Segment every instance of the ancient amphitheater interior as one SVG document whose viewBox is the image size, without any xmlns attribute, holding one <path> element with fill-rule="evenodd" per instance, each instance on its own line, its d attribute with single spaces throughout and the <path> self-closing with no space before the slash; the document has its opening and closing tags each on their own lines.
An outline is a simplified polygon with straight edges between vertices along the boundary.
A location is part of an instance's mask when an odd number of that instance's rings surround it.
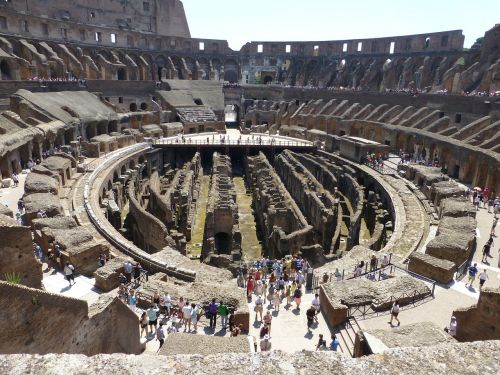
<svg viewBox="0 0 500 375">
<path fill-rule="evenodd" d="M 462 29 L 357 40 L 250 42 L 233 51 L 226 40 L 192 38 L 181 0 L 134 1 L 92 0 L 72 1 L 0 1 L 0 329 L 0 372 L 4 374 L 78 373 L 171 374 L 226 373 L 316 374 L 320 373 L 499 374 L 500 368 L 500 299 L 500 262 L 495 227 L 500 201 L 500 24 L 494 25 L 470 48 L 465 48 Z M 212 299 L 219 303 L 215 329 L 210 320 Z M 476 264 L 482 280 L 470 282 L 471 267 Z M 186 300 L 195 305 L 194 314 L 181 309 Z M 229 327 L 223 327 L 224 305 L 229 309 Z M 258 313 L 262 294 L 267 322 Z"/>
</svg>

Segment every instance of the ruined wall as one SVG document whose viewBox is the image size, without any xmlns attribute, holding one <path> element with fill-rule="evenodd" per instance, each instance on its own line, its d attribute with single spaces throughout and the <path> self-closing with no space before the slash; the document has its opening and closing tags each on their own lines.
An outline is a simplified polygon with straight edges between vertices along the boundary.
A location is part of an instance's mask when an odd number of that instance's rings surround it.
<svg viewBox="0 0 500 375">
<path fill-rule="evenodd" d="M 488 288 L 481 290 L 477 305 L 456 310 L 452 313 L 457 319 L 457 332 L 456 336 L 457 340 L 462 341 L 493 340 L 500 340 L 500 317 L 498 313 L 500 310 L 500 291 Z"/>
<path fill-rule="evenodd" d="M 40 290 L 0 282 L 0 300 L 2 307 L 0 311 L 0 321 L 2 332 L 9 340 L 3 340 L 0 344 L 0 353 L 70 353 L 92 355 L 100 353 L 111 353 L 118 352 L 130 354 L 140 354 L 140 348 L 138 319 L 132 311 L 120 301 L 108 296 L 101 297 L 95 304 L 88 307 L 85 301 L 48 293 Z"/>
<path fill-rule="evenodd" d="M 214 152 L 212 162 L 212 172 L 207 207 L 203 245 L 202 252 L 202 258 L 206 258 L 212 253 L 214 258 L 209 261 L 216 265 L 219 259 L 222 263 L 228 265 L 228 262 L 241 260 L 241 235 L 239 227 L 238 214 L 238 207 L 236 201 L 236 193 L 232 178 L 232 169 L 231 160 L 229 156 Z M 225 255 L 225 260 L 221 257 L 217 258 L 216 255 Z"/>
<path fill-rule="evenodd" d="M 337 224 L 337 209 L 335 201 L 332 196 L 300 162 L 288 151 L 284 151 L 283 153 L 277 156 L 274 163 L 277 172 L 287 189 L 295 200 L 317 233 L 317 240 L 322 246 L 326 253 L 330 253 L 335 251 L 335 244 L 332 240 Z"/>
<path fill-rule="evenodd" d="M 137 189 L 134 182 L 130 181 L 128 186 L 129 204 L 129 214 L 133 218 L 132 231 L 132 235 L 136 244 L 149 253 L 153 253 L 159 251 L 166 246 L 171 244 L 168 237 L 168 231 L 165 225 L 153 215 L 146 211 L 135 197 L 137 193 L 140 193 L 141 189 Z"/>
<path fill-rule="evenodd" d="M 6 280 L 8 274 L 14 274 L 20 277 L 19 283 L 30 287 L 37 288 L 41 288 L 42 272 L 42 265 L 35 257 L 34 250 L 30 228 L 18 224 L 13 218 L 0 214 L 0 237 L 1 239 L 0 252 L 2 260 L 0 263 L 0 280 Z"/>
<path fill-rule="evenodd" d="M 287 254 L 298 255 L 303 246 L 314 245 L 314 238 L 313 227 L 307 223 L 306 219 L 275 171 L 263 153 L 256 156 L 247 158 L 248 167 L 247 171 L 249 180 L 253 190 L 253 201 L 255 208 L 257 224 L 263 232 L 264 249 L 270 258 L 280 258 Z"/>
</svg>

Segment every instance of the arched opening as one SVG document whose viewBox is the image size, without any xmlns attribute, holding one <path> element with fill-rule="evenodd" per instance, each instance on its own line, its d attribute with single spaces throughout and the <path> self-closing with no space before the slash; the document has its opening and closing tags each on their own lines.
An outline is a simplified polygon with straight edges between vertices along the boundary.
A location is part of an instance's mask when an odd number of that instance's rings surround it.
<svg viewBox="0 0 500 375">
<path fill-rule="evenodd" d="M 126 171 L 126 168 L 124 164 L 123 166 L 122 166 L 120 171 L 121 175 L 125 175 Z"/>
<path fill-rule="evenodd" d="M 231 237 L 230 235 L 224 232 L 220 232 L 215 235 L 215 248 L 218 254 L 230 254 L 232 246 L 231 247 L 232 242 Z"/>
<path fill-rule="evenodd" d="M 2 60 L 0 64 L 1 79 L 4 80 L 10 80 L 12 79 L 11 70 L 9 64 L 6 62 L 8 61 Z"/>
<path fill-rule="evenodd" d="M 119 181 L 118 180 L 118 175 L 117 171 L 114 171 L 113 176 L 113 182 Z"/>
<path fill-rule="evenodd" d="M 137 111 L 137 104 L 135 103 L 131 103 L 129 107 L 130 111 L 133 112 Z"/>
<path fill-rule="evenodd" d="M 425 40 L 425 43 L 424 48 L 427 49 L 430 45 L 430 39 L 428 36 Z"/>
<path fill-rule="evenodd" d="M 194 98 L 194 103 L 197 105 L 203 105 L 203 103 L 201 99 L 197 98 L 195 100 Z"/>
<path fill-rule="evenodd" d="M 108 127 L 109 133 L 115 132 L 118 132 L 118 122 L 116 121 L 111 121 L 109 124 L 109 129 Z"/>
<path fill-rule="evenodd" d="M 238 75 L 236 71 L 232 70 L 229 70 L 225 72 L 224 76 L 224 80 L 229 82 L 232 83 L 237 83 L 238 81 Z"/>
<path fill-rule="evenodd" d="M 86 132 L 86 139 L 89 140 L 94 137 L 96 136 L 96 132 L 95 125 L 88 125 L 85 130 Z"/>
<path fill-rule="evenodd" d="M 119 68 L 117 72 L 117 79 L 120 80 L 124 80 L 128 79 L 126 77 L 126 70 L 123 68 Z"/>
<path fill-rule="evenodd" d="M 265 75 L 267 76 L 264 76 L 263 80 L 263 84 L 265 84 L 266 85 L 271 83 L 272 81 L 273 83 L 273 77 L 269 75 Z"/>
<path fill-rule="evenodd" d="M 98 133 L 99 135 L 103 134 L 107 134 L 107 123 L 103 122 L 101 122 L 100 124 L 99 122 L 98 129 Z"/>
<path fill-rule="evenodd" d="M 140 109 L 144 111 L 148 109 L 148 107 L 147 103 L 143 102 L 142 104 L 141 102 Z"/>
</svg>

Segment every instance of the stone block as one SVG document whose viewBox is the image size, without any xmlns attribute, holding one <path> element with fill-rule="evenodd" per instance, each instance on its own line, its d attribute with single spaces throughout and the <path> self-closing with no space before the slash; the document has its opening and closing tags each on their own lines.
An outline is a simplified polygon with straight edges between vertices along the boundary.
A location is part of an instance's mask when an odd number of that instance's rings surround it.
<svg viewBox="0 0 500 375">
<path fill-rule="evenodd" d="M 410 271 L 437 281 L 439 283 L 446 284 L 452 281 L 457 268 L 454 262 L 437 258 L 430 255 L 418 252 L 414 252 L 409 258 L 408 269 Z"/>
</svg>

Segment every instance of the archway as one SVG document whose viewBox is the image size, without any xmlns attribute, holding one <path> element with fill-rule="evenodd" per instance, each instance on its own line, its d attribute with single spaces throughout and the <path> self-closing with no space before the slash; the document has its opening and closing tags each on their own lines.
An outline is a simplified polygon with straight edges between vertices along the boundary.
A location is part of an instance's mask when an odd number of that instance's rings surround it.
<svg viewBox="0 0 500 375">
<path fill-rule="evenodd" d="M 11 80 L 12 78 L 10 66 L 5 60 L 2 60 L 0 63 L 0 67 L 1 79 L 4 80 Z"/>
<path fill-rule="evenodd" d="M 137 110 L 137 104 L 135 103 L 131 103 L 129 107 L 130 111 L 132 112 L 136 112 Z"/>
<path fill-rule="evenodd" d="M 272 82 L 273 82 L 273 77 L 269 76 L 271 75 L 267 75 L 265 76 L 264 76 L 263 80 L 263 84 L 267 85 L 268 84 Z"/>
<path fill-rule="evenodd" d="M 123 68 L 119 68 L 117 72 L 117 79 L 120 80 L 124 80 L 128 79 L 126 77 L 126 70 Z"/>
<path fill-rule="evenodd" d="M 144 111 L 145 111 L 149 108 L 148 107 L 147 103 L 143 102 L 142 104 L 141 102 L 140 109 Z"/>
<path fill-rule="evenodd" d="M 224 76 L 224 80 L 229 82 L 232 83 L 237 83 L 238 81 L 238 75 L 236 71 L 232 70 L 226 70 Z"/>
<path fill-rule="evenodd" d="M 232 245 L 232 240 L 230 235 L 224 232 L 220 232 L 215 235 L 215 248 L 218 254 L 230 254 L 232 248 L 231 243 Z"/>
</svg>

